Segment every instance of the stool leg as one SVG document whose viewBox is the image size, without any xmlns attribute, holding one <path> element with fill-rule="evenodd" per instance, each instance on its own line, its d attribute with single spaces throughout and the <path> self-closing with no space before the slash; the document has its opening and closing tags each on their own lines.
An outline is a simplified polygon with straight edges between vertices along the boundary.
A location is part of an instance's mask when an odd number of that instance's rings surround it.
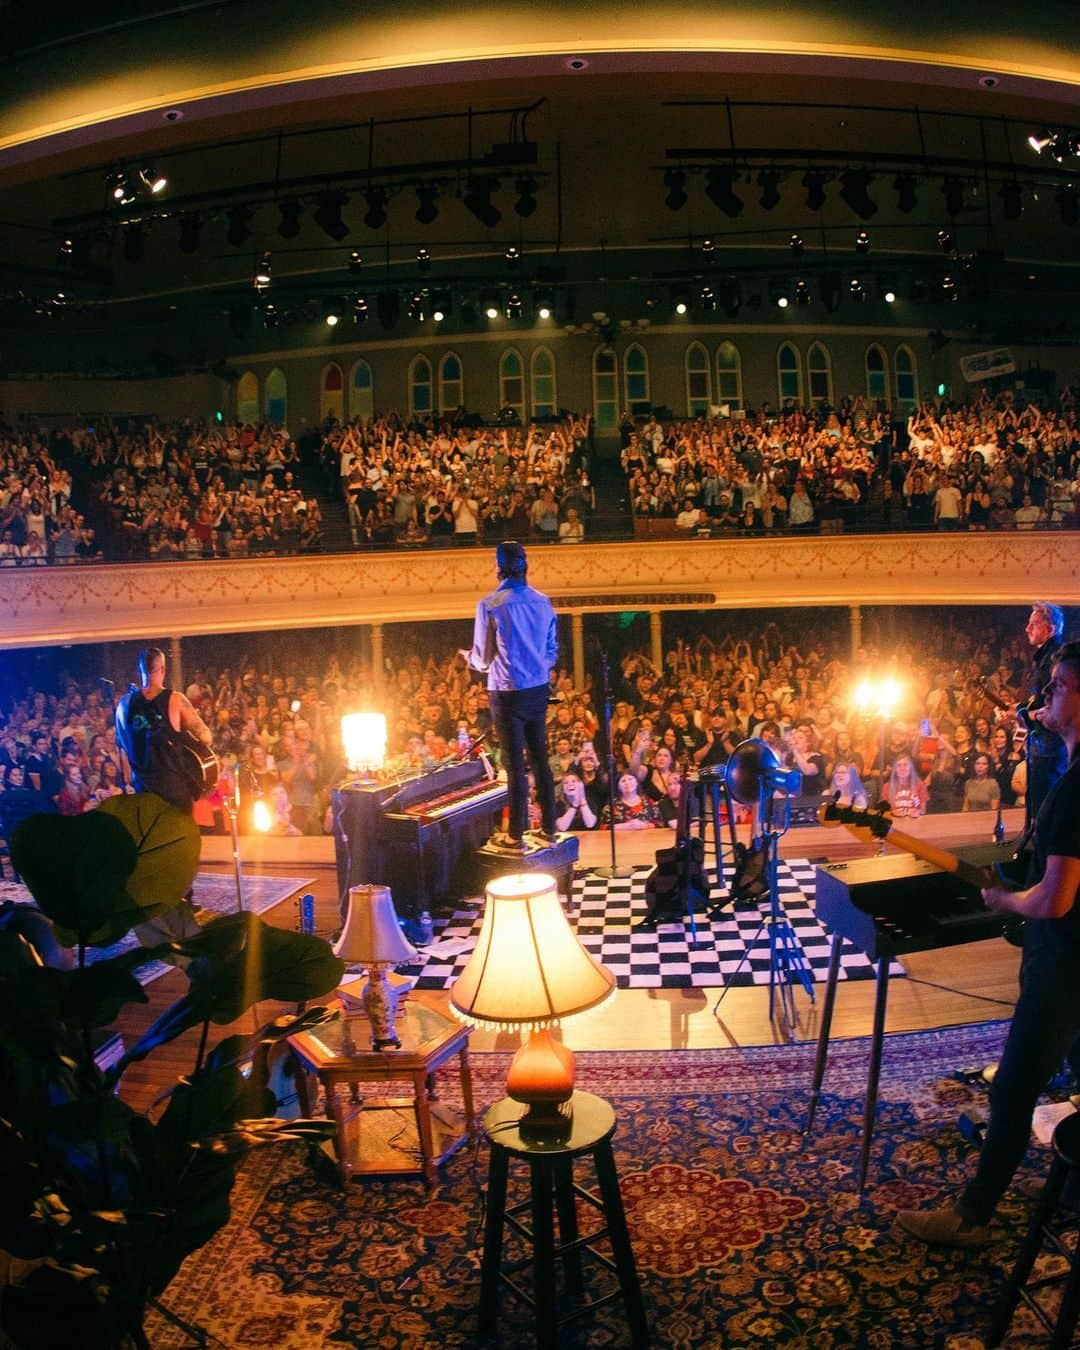
<svg viewBox="0 0 1080 1350">
<path fill-rule="evenodd" d="M 493 1143 L 489 1150 L 489 1172 L 481 1276 L 479 1318 L 481 1333 L 494 1333 L 497 1319 L 499 1275 L 501 1263 L 508 1167 L 508 1153 Z"/>
<path fill-rule="evenodd" d="M 554 1168 L 555 1196 L 559 1227 L 560 1246 L 576 1242 L 579 1233 L 573 1187 L 572 1160 L 564 1159 L 556 1162 Z M 578 1248 L 562 1253 L 567 1280 L 567 1286 L 571 1293 L 581 1295 L 584 1290 L 581 1252 Z"/>
<path fill-rule="evenodd" d="M 998 1346 L 1004 1338 L 1019 1300 L 1019 1293 L 1028 1280 L 1042 1244 L 1043 1228 L 1055 1211 L 1069 1168 L 1063 1160 L 1055 1157 L 1047 1182 L 1037 1203 L 1027 1232 L 1012 1271 L 996 1305 L 987 1339 L 990 1347 Z"/>
<path fill-rule="evenodd" d="M 620 1192 L 610 1140 L 604 1139 L 597 1143 L 594 1154 L 599 1187 L 612 1246 L 614 1260 L 631 1332 L 633 1347 L 643 1347 L 649 1345 L 649 1333 Z"/>
<path fill-rule="evenodd" d="M 531 1203 L 533 1226 L 534 1258 L 534 1291 L 537 1346 L 542 1350 L 555 1350 L 557 1343 L 556 1337 L 554 1231 L 553 1191 L 554 1181 L 551 1159 L 531 1158 Z"/>
<path fill-rule="evenodd" d="M 1076 1239 L 1078 1246 L 1074 1250 L 1071 1260 L 1070 1270 L 1057 1320 L 1050 1343 L 1050 1350 L 1064 1350 L 1072 1344 L 1074 1331 L 1080 1306 L 1080 1233 Z"/>
</svg>

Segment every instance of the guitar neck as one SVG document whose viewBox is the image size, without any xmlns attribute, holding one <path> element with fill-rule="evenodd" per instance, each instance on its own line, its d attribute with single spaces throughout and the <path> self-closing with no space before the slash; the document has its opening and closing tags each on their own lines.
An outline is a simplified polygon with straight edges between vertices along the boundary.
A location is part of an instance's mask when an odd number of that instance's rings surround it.
<svg viewBox="0 0 1080 1350">
<path fill-rule="evenodd" d="M 978 888 L 987 885 L 988 879 L 986 870 L 959 858 L 954 854 L 916 836 L 894 829 L 888 832 L 888 841 L 902 850 L 935 866 L 944 871 L 955 873 L 960 879 Z"/>
</svg>

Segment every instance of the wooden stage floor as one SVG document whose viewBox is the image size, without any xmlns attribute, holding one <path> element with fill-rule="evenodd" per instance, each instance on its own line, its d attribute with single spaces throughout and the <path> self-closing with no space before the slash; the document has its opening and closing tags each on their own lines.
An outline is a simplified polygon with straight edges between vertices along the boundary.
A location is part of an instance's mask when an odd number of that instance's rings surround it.
<svg viewBox="0 0 1080 1350">
<path fill-rule="evenodd" d="M 767 987 L 732 988 L 714 1017 L 715 990 L 622 989 L 604 1008 L 570 1021 L 564 1029 L 566 1042 L 575 1050 L 686 1049 L 778 1043 L 785 1038 L 769 1020 Z M 1020 952 L 1000 938 L 976 944 L 916 954 L 903 959 L 909 978 L 890 981 L 887 1034 L 979 1022 L 1010 1016 L 1016 996 Z M 314 876 L 317 931 L 329 935 L 337 926 L 337 886 L 330 840 L 252 840 L 241 843 L 244 867 L 256 873 Z M 191 1069 L 198 1039 L 194 1031 L 127 1071 L 123 1096 L 143 1109 L 179 1074 Z M 828 863 L 865 855 L 868 851 L 843 830 L 813 827 L 794 830 L 781 840 L 781 855 Z M 875 982 L 859 981 L 839 985 L 832 1029 L 833 1039 L 870 1034 Z M 116 1027 L 130 1043 L 187 987 L 180 972 L 172 972 L 148 986 L 149 1003 L 127 1009 Z M 924 818 L 914 829 L 944 846 L 991 839 L 994 819 L 990 812 L 960 816 Z M 619 864 L 650 864 L 658 847 L 671 842 L 669 831 L 620 832 L 617 844 Z M 815 1005 L 799 987 L 795 994 L 798 1040 L 815 1040 L 824 986 L 818 985 Z M 607 834 L 582 835 L 581 867 L 608 862 L 611 849 Z M 519 1037 L 477 1029 L 469 1042 L 474 1052 L 515 1049 Z M 203 846 L 203 871 L 228 871 L 221 841 L 209 838 Z M 297 905 L 287 901 L 265 915 L 268 921 L 284 927 L 297 927 Z M 250 1017 L 235 1027 L 213 1028 L 214 1041 L 235 1030 L 251 1030 Z M 1021 812 L 1006 813 L 1009 838 L 1019 833 Z M 437 1006 L 446 1004 L 445 992 L 413 995 Z M 278 1009 L 262 1005 L 264 1020 Z"/>
</svg>

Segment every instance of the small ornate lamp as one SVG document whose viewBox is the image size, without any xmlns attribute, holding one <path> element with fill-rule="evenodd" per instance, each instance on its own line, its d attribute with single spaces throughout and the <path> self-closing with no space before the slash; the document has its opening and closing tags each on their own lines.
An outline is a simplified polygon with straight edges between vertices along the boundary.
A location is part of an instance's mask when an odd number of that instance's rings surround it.
<svg viewBox="0 0 1080 1350">
<path fill-rule="evenodd" d="M 400 1046 L 394 1027 L 398 994 L 389 983 L 388 970 L 419 955 L 401 931 L 389 887 L 372 885 L 350 887 L 349 908 L 345 925 L 333 949 L 335 955 L 349 964 L 365 966 L 369 973 L 361 995 L 372 1030 L 372 1044 L 375 1049 Z"/>
<path fill-rule="evenodd" d="M 572 1117 L 569 1103 L 574 1090 L 574 1053 L 553 1038 L 549 1028 L 570 1015 L 597 1007 L 614 994 L 615 976 L 588 953 L 575 935 L 561 906 L 554 877 L 538 872 L 497 877 L 487 885 L 487 902 L 480 936 L 470 960 L 450 991 L 451 1009 L 465 1021 L 494 1024 L 504 1029 L 529 1028 L 530 1036 L 514 1056 L 507 1079 L 507 1095 L 529 1106 L 521 1125 L 549 1132 L 564 1130 Z"/>
<path fill-rule="evenodd" d="M 341 718 L 342 741 L 349 772 L 360 774 L 363 778 L 372 779 L 384 767 L 387 737 L 385 716 L 380 713 L 350 713 Z"/>
</svg>

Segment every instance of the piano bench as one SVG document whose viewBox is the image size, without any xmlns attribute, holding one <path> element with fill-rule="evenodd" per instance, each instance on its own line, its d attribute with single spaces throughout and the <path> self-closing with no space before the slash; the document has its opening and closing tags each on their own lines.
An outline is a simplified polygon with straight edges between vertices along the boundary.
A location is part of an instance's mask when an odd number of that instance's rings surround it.
<svg viewBox="0 0 1080 1350">
<path fill-rule="evenodd" d="M 579 857 L 579 839 L 574 835 L 563 835 L 555 845 L 533 849 L 521 855 L 510 854 L 490 847 L 486 844 L 477 849 L 474 855 L 476 861 L 478 886 L 486 888 L 487 882 L 496 877 L 521 872 L 544 872 L 554 876 L 560 893 L 566 898 L 568 908 L 572 905 L 573 868 Z"/>
</svg>

